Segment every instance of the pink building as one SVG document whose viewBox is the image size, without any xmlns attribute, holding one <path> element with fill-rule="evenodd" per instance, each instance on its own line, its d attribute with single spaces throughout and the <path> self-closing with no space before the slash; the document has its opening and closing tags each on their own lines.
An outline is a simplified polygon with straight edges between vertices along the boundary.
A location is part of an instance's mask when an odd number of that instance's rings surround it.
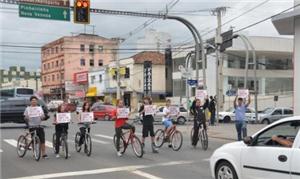
<svg viewBox="0 0 300 179">
<path fill-rule="evenodd" d="M 66 84 L 72 83 L 75 72 L 76 73 L 90 70 L 90 68 L 99 67 L 110 64 L 109 63 L 116 58 L 116 49 L 118 49 L 118 40 L 114 39 L 108 39 L 97 35 L 85 34 L 81 34 L 76 36 L 66 36 L 54 41 L 47 44 L 42 47 L 42 57 L 41 76 L 43 93 L 46 100 L 55 99 L 62 99 L 61 93 L 63 94 L 63 98 L 67 97 L 73 93 L 72 90 L 66 88 Z M 83 90 L 87 88 L 87 86 L 83 86 Z"/>
</svg>

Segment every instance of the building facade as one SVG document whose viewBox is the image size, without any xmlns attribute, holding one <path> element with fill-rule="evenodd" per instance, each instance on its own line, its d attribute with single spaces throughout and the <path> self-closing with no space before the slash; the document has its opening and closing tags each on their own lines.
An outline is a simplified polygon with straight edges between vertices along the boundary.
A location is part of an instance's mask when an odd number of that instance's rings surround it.
<svg viewBox="0 0 300 179">
<path fill-rule="evenodd" d="M 4 69 L 1 69 L 0 72 L 0 86 L 1 88 L 10 87 L 28 87 L 33 89 L 36 91 L 40 90 L 41 89 L 40 70 L 34 71 L 29 71 L 25 69 L 27 68 L 20 66 L 10 66 L 8 70 Z"/>
<path fill-rule="evenodd" d="M 46 100 L 55 99 L 60 99 L 68 97 L 68 92 L 65 88 L 65 82 L 73 81 L 74 75 L 79 72 L 89 71 L 91 68 L 103 66 L 107 64 L 111 61 L 115 59 L 116 55 L 116 50 L 118 47 L 118 41 L 115 39 L 108 39 L 97 35 L 85 34 L 81 34 L 74 36 L 66 36 L 54 41 L 47 44 L 42 47 L 42 73 L 41 77 L 42 79 L 42 83 L 43 93 Z"/>
</svg>

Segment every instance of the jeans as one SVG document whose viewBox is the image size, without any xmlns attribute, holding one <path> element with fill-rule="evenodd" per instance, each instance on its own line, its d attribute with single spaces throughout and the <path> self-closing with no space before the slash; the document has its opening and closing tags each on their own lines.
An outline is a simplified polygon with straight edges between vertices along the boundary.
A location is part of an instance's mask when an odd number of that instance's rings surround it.
<svg viewBox="0 0 300 179">
<path fill-rule="evenodd" d="M 135 128 L 134 126 L 127 123 L 124 124 L 124 125 L 118 128 L 115 128 L 116 136 L 117 137 L 116 142 L 116 148 L 118 153 L 120 150 L 120 139 L 122 135 L 122 129 L 130 129 L 134 132 L 133 133 L 135 132 Z"/>
<path fill-rule="evenodd" d="M 90 132 L 90 127 L 86 128 L 87 127 L 80 127 L 80 134 L 81 132 L 79 143 L 80 146 L 84 143 L 86 131 L 87 128 L 88 132 Z"/>
<path fill-rule="evenodd" d="M 210 120 L 210 124 L 213 125 L 214 125 L 215 121 L 215 111 L 211 112 Z"/>
<path fill-rule="evenodd" d="M 199 130 L 200 126 L 199 123 L 201 123 L 203 128 L 206 130 L 206 121 L 197 121 L 195 118 L 194 120 L 194 133 L 192 137 L 192 145 L 195 146 L 197 145 L 199 138 L 198 139 L 199 134 Z"/>
<path fill-rule="evenodd" d="M 242 120 L 242 121 L 240 120 L 236 120 L 238 121 L 235 121 L 236 130 L 237 130 L 238 141 L 241 141 L 242 139 L 242 132 L 243 134 L 243 138 L 247 136 L 247 125 L 246 121 Z"/>
</svg>

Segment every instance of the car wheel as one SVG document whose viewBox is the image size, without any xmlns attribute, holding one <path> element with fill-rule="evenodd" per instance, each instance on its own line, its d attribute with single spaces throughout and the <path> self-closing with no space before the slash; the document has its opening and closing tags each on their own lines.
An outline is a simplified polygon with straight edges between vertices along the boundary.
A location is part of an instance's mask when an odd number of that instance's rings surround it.
<svg viewBox="0 0 300 179">
<path fill-rule="evenodd" d="M 110 119 L 109 115 L 105 115 L 104 118 L 104 120 L 109 121 Z"/>
<path fill-rule="evenodd" d="M 231 118 L 229 116 L 225 116 L 223 120 L 225 122 L 223 123 L 227 123 L 231 122 Z"/>
<path fill-rule="evenodd" d="M 269 124 L 270 124 L 270 123 L 269 119 L 263 119 L 262 122 L 262 124 L 267 124 L 265 125 Z"/>
<path fill-rule="evenodd" d="M 179 117 L 178 119 L 177 117 L 177 123 L 180 125 L 184 125 L 186 121 L 187 120 L 183 117 Z"/>
<path fill-rule="evenodd" d="M 220 162 L 217 166 L 215 173 L 215 178 L 218 179 L 238 179 L 238 177 L 234 168 L 230 163 L 226 161 L 221 161 L 223 162 Z"/>
</svg>

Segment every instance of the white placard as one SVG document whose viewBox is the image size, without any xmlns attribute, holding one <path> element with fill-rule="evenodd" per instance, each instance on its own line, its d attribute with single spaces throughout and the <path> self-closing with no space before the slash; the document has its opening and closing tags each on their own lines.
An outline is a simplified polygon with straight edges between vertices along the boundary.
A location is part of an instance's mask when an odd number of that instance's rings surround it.
<svg viewBox="0 0 300 179">
<path fill-rule="evenodd" d="M 28 110 L 28 114 L 29 118 L 41 117 L 39 116 L 43 115 L 41 113 L 41 108 L 39 107 L 29 107 Z"/>
<path fill-rule="evenodd" d="M 177 116 L 179 112 L 179 108 L 175 106 L 170 106 L 169 109 L 170 112 L 170 116 Z"/>
<path fill-rule="evenodd" d="M 145 105 L 144 107 L 145 115 L 154 115 L 156 111 L 155 110 L 154 106 L 152 105 Z"/>
<path fill-rule="evenodd" d="M 69 123 L 71 120 L 71 113 L 57 113 L 56 116 L 56 122 L 59 123 Z"/>
<path fill-rule="evenodd" d="M 117 108 L 117 118 L 128 118 L 129 114 L 129 108 Z"/>
<path fill-rule="evenodd" d="M 247 98 L 249 94 L 249 90 L 247 89 L 238 89 L 238 97 L 245 98 Z"/>
<path fill-rule="evenodd" d="M 82 112 L 81 115 L 80 122 L 84 122 L 82 123 L 89 122 L 93 122 L 94 118 L 94 113 L 92 112 Z"/>
<path fill-rule="evenodd" d="M 202 100 L 200 101 L 204 101 L 206 99 L 207 95 L 207 90 L 196 90 L 196 98 Z"/>
</svg>

